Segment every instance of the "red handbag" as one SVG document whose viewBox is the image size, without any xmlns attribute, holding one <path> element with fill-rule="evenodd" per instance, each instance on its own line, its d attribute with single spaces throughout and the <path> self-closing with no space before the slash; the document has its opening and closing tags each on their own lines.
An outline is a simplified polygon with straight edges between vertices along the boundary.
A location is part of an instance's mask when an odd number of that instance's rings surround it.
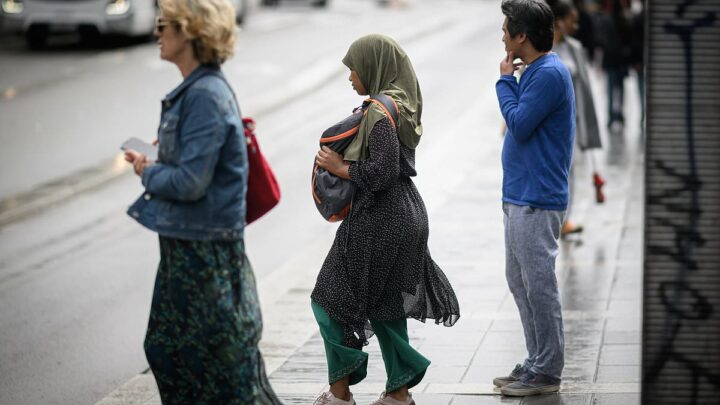
<svg viewBox="0 0 720 405">
<path fill-rule="evenodd" d="M 249 170 L 246 200 L 246 222 L 249 224 L 260 218 L 277 205 L 280 199 L 280 189 L 276 178 L 270 166 L 261 151 L 254 132 L 255 126 L 255 121 L 251 118 L 243 118 L 244 133 L 247 146 Z"/>
</svg>

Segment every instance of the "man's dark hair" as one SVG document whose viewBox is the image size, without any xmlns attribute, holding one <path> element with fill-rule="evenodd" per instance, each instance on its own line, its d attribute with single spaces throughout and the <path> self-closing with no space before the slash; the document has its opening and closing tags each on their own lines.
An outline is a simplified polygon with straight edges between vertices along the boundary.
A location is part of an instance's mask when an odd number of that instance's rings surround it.
<svg viewBox="0 0 720 405">
<path fill-rule="evenodd" d="M 522 33 L 526 34 L 530 42 L 537 51 L 542 52 L 546 52 L 552 50 L 553 40 L 553 32 L 554 20 L 552 11 L 544 0 L 503 0 L 501 8 L 503 13 L 508 18 L 507 29 L 512 38 Z"/>
</svg>

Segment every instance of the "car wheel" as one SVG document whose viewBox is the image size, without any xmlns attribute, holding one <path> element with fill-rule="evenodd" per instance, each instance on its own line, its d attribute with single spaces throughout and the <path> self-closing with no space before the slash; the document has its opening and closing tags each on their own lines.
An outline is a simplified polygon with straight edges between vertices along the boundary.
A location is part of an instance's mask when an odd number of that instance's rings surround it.
<svg viewBox="0 0 720 405">
<path fill-rule="evenodd" d="M 319 8 L 323 8 L 327 6 L 328 1 L 326 0 L 314 0 L 312 3 L 313 6 Z"/>
<path fill-rule="evenodd" d="M 236 16 L 236 23 L 240 25 L 241 25 L 245 22 L 247 14 L 248 14 L 248 4 L 247 0 L 240 0 L 239 5 Z"/>
<path fill-rule="evenodd" d="M 95 48 L 99 47 L 102 43 L 101 39 L 101 35 L 97 28 L 93 26 L 80 26 L 78 31 L 79 33 L 81 46 L 89 48 Z"/>
<path fill-rule="evenodd" d="M 42 49 L 47 45 L 47 42 L 49 31 L 48 27 L 43 25 L 33 25 L 26 31 L 25 37 L 28 48 L 35 50 Z"/>
</svg>

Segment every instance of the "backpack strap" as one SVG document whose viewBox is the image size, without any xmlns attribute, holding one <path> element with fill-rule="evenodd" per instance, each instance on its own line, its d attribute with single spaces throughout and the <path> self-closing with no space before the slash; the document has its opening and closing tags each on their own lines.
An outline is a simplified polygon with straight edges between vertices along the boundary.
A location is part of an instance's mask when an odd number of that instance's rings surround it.
<svg viewBox="0 0 720 405">
<path fill-rule="evenodd" d="M 390 120 L 393 127 L 397 129 L 397 124 L 399 117 L 399 113 L 397 105 L 391 97 L 384 94 L 379 93 L 379 94 L 370 95 L 370 98 L 366 100 L 366 104 L 374 103 L 380 106 L 384 110 L 386 115 Z"/>
</svg>

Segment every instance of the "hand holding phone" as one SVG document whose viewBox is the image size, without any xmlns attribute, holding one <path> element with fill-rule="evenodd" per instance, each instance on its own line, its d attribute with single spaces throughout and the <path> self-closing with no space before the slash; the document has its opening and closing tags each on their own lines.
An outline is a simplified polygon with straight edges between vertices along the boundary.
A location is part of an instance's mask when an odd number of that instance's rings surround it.
<svg viewBox="0 0 720 405">
<path fill-rule="evenodd" d="M 142 154 L 146 156 L 148 160 L 153 161 L 157 160 L 158 151 L 158 147 L 154 145 L 141 140 L 135 137 L 132 137 L 127 140 L 121 145 L 121 149 L 126 152 L 132 150 Z"/>
</svg>

